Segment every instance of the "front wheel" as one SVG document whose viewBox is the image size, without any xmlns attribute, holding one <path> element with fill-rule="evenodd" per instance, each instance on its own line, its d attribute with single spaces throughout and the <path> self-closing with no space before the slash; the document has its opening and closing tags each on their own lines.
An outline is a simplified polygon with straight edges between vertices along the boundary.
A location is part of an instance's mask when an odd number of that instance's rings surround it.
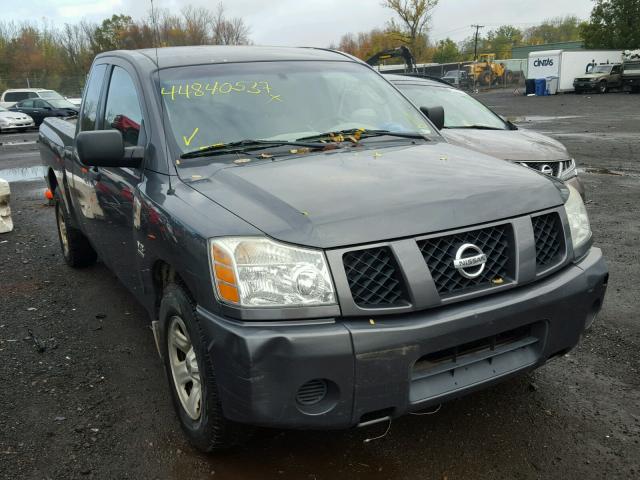
<svg viewBox="0 0 640 480">
<path fill-rule="evenodd" d="M 598 91 L 600 94 L 604 94 L 607 93 L 608 89 L 608 86 L 606 81 L 603 81 L 599 83 L 598 87 Z"/>
<path fill-rule="evenodd" d="M 160 308 L 161 344 L 161 353 L 169 384 L 174 407 L 182 427 L 191 444 L 203 452 L 210 452 L 236 445 L 242 442 L 249 432 L 249 428 L 226 419 L 223 414 L 219 398 L 214 366 L 207 348 L 208 342 L 196 316 L 194 303 L 180 285 L 170 284 L 165 288 Z"/>
</svg>

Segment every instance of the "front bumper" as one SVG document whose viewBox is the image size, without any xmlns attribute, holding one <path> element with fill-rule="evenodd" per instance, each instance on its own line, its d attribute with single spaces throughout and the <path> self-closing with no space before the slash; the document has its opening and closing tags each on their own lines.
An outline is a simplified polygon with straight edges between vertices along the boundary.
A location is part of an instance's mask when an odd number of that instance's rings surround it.
<svg viewBox="0 0 640 480">
<path fill-rule="evenodd" d="M 598 82 L 574 82 L 573 87 L 574 85 L 574 89 L 579 90 L 594 90 L 598 87 Z"/>
<path fill-rule="evenodd" d="M 599 249 L 593 247 L 581 261 L 533 284 L 476 299 L 431 310 L 369 319 L 331 319 L 297 322 L 238 322 L 219 317 L 199 308 L 197 313 L 209 339 L 208 347 L 215 367 L 220 398 L 225 417 L 239 422 L 264 426 L 294 428 L 345 428 L 387 416 L 393 417 L 428 407 L 498 382 L 517 373 L 538 367 L 552 357 L 566 352 L 577 344 L 583 331 L 593 320 L 601 307 L 607 285 L 608 269 Z M 301 386 L 313 379 L 325 379 L 326 393 L 323 400 L 313 405 L 304 405 L 296 397 Z M 482 350 L 479 340 L 492 338 L 492 348 Z M 506 333 L 523 330 L 528 332 L 517 338 Z M 453 353 L 459 346 L 464 346 L 464 352 Z"/>
<path fill-rule="evenodd" d="M 0 124 L 0 129 L 3 130 L 10 130 L 28 128 L 34 128 L 35 124 L 33 120 L 29 121 L 17 121 L 5 124 Z"/>
<path fill-rule="evenodd" d="M 585 200 L 586 200 L 585 192 L 585 188 L 579 177 L 577 175 L 565 181 L 566 184 L 570 185 L 576 189 L 579 193 L 584 201 Z"/>
</svg>

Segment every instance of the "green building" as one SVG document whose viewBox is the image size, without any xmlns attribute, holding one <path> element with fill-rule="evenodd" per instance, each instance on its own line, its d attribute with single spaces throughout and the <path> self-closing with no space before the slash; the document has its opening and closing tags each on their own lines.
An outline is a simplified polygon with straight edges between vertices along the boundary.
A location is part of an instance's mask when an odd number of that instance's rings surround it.
<svg viewBox="0 0 640 480">
<path fill-rule="evenodd" d="M 530 53 L 535 51 L 558 50 L 569 50 L 584 49 L 584 42 L 580 40 L 578 41 L 571 41 L 551 43 L 536 45 L 531 45 L 515 47 L 512 48 L 512 59 L 527 59 Z"/>
</svg>

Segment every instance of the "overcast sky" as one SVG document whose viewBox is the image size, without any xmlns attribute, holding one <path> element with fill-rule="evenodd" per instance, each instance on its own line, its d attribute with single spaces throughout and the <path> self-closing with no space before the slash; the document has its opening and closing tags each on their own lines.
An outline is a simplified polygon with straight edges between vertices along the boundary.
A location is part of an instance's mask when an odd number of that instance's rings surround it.
<svg viewBox="0 0 640 480">
<path fill-rule="evenodd" d="M 379 0 L 228 0 L 223 3 L 229 15 L 243 17 L 251 30 L 251 38 L 256 44 L 314 46 L 325 47 L 333 42 L 337 43 L 341 35 L 347 32 L 367 31 L 375 27 L 383 27 L 393 12 L 382 7 Z M 458 42 L 472 34 L 471 24 L 485 24 L 488 29 L 507 23 L 523 28 L 536 24 L 547 18 L 572 14 L 587 19 L 593 4 L 591 0 L 441 0 L 434 11 L 431 26 L 431 39 L 441 39 L 449 36 Z M 38 21 L 45 19 L 55 25 L 76 22 L 83 18 L 96 21 L 115 13 L 124 13 L 139 18 L 146 15 L 151 0 L 0 0 L 3 20 L 27 20 Z M 216 0 L 154 0 L 156 8 L 168 8 L 177 13 L 186 5 L 203 6 L 213 9 L 219 4 Z"/>
</svg>

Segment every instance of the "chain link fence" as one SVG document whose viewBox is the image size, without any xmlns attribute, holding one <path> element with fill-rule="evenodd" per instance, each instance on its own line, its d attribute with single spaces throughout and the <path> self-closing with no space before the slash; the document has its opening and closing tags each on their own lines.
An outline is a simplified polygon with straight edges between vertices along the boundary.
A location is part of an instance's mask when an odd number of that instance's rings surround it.
<svg viewBox="0 0 640 480">
<path fill-rule="evenodd" d="M 484 90 L 513 88 L 514 90 L 524 88 L 528 64 L 526 59 L 507 59 L 503 60 L 495 60 L 491 63 L 470 61 L 440 64 L 418 64 L 414 72 L 407 72 L 404 66 L 385 66 L 378 69 L 385 73 L 394 73 L 433 77 L 442 79 L 464 90 L 475 92 Z"/>
</svg>

